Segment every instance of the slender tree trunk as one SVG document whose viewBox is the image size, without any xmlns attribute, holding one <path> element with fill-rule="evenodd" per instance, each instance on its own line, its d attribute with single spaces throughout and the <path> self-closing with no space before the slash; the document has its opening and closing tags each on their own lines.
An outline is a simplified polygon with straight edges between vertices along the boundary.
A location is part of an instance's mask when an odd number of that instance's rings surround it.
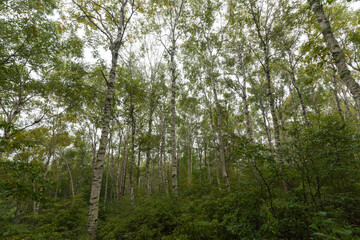
<svg viewBox="0 0 360 240">
<path fill-rule="evenodd" d="M 122 168 L 121 180 L 120 191 L 120 195 L 123 196 L 125 195 L 126 185 L 127 168 L 128 162 L 128 144 L 129 132 L 129 128 L 127 127 L 124 143 L 124 150 Z"/>
<path fill-rule="evenodd" d="M 218 123 L 217 129 L 217 133 L 219 145 L 220 158 L 222 173 L 225 183 L 225 187 L 228 193 L 231 190 L 229 182 L 228 175 L 226 167 L 225 156 L 223 140 L 222 129 L 222 119 L 220 109 L 220 107 L 217 96 L 217 92 L 216 88 L 215 79 L 213 75 L 213 60 L 212 58 L 211 67 L 211 79 L 214 97 L 214 99 L 216 110 L 217 123 Z"/>
<path fill-rule="evenodd" d="M 274 127 L 275 143 L 277 149 L 280 149 L 281 145 L 280 136 L 280 132 L 278 120 L 276 112 L 273 94 L 271 81 L 270 64 L 269 58 L 267 54 L 266 56 L 265 63 L 265 70 L 264 68 L 266 78 L 267 86 L 267 95 L 270 107 L 270 110 Z M 265 50 L 266 52 L 269 50 Z"/>
<path fill-rule="evenodd" d="M 91 133 L 89 128 L 89 134 L 92 135 L 91 138 L 92 154 L 92 164 L 93 170 L 94 172 L 94 168 L 96 159 L 97 143 L 97 127 L 96 129 L 95 124 L 93 124 L 93 130 Z"/>
<path fill-rule="evenodd" d="M 191 187 L 192 179 L 192 152 L 191 147 L 192 143 L 191 132 L 191 124 L 190 122 L 190 126 L 188 130 L 189 130 L 188 135 L 188 148 L 187 146 L 188 153 L 188 157 L 187 155 L 188 159 L 188 185 L 189 189 Z"/>
<path fill-rule="evenodd" d="M 207 144 L 205 140 L 204 143 L 204 162 L 207 167 L 207 177 L 209 180 L 209 181 L 211 185 L 213 180 L 212 179 L 211 171 L 210 162 L 207 158 Z"/>
<path fill-rule="evenodd" d="M 279 102 L 278 106 L 276 108 L 278 112 L 279 116 L 280 124 L 282 131 L 281 130 L 282 134 L 282 140 L 285 141 L 286 139 L 286 135 L 284 130 L 285 128 L 285 124 L 283 116 L 282 106 L 280 102 Z"/>
<path fill-rule="evenodd" d="M 61 166 L 58 162 L 57 176 L 56 178 L 57 182 L 55 191 L 54 196 L 55 199 L 57 199 L 59 192 L 59 184 L 61 180 Z"/>
<path fill-rule="evenodd" d="M 310 125 L 307 115 L 306 106 L 305 106 L 303 97 L 301 92 L 297 84 L 297 82 L 295 74 L 294 69 L 291 69 L 291 80 L 293 87 L 294 87 L 299 98 L 301 108 L 303 117 L 304 117 L 305 122 L 307 126 L 311 126 Z"/>
<path fill-rule="evenodd" d="M 163 132 L 161 128 L 161 140 L 159 148 L 159 165 L 158 163 L 160 182 L 160 188 L 159 186 L 160 191 L 165 189 L 165 183 L 164 166 L 164 158 L 163 145 L 162 141 L 163 137 Z M 162 126 L 162 123 L 161 124 Z"/>
<path fill-rule="evenodd" d="M 160 158 L 162 171 L 162 180 L 164 184 L 164 188 L 167 195 L 169 192 L 169 188 L 168 177 L 166 159 L 166 154 L 165 150 L 166 146 L 166 129 L 165 120 L 165 116 L 163 116 L 161 126 L 162 126 L 161 133 L 162 133 L 161 146 Z"/>
<path fill-rule="evenodd" d="M 198 149 L 199 163 L 199 168 L 200 172 L 199 176 L 200 184 L 202 184 L 202 157 L 203 157 L 202 153 L 202 149 L 199 143 Z"/>
<path fill-rule="evenodd" d="M 168 175 L 169 177 L 168 172 L 167 159 L 167 155 L 165 152 L 164 157 L 164 172 L 165 180 L 164 178 L 165 182 L 165 191 L 168 195 L 169 193 L 169 180 Z"/>
<path fill-rule="evenodd" d="M 175 54 L 176 48 L 175 29 L 172 29 L 172 44 L 171 57 L 170 55 L 171 61 L 171 76 L 172 80 L 171 91 L 171 144 L 172 150 L 171 154 L 172 158 L 172 190 L 175 195 L 179 194 L 178 193 L 178 173 L 176 153 L 176 124 L 175 120 L 176 116 L 176 107 L 175 103 L 176 97 L 176 77 L 177 79 L 176 70 Z"/>
<path fill-rule="evenodd" d="M 133 169 L 135 162 L 135 136 L 136 130 L 134 114 L 134 108 L 132 105 L 131 109 L 133 109 L 130 112 L 131 116 L 131 156 L 129 172 L 130 190 L 130 196 L 132 204 L 134 203 L 134 184 Z"/>
<path fill-rule="evenodd" d="M 239 79 L 238 77 L 238 82 L 241 89 L 241 97 L 243 101 L 244 105 L 244 112 L 246 120 L 246 128 L 248 137 L 251 143 L 252 141 L 253 143 L 253 136 L 252 123 L 249 110 L 249 106 L 247 96 L 247 88 L 246 83 L 247 85 L 247 79 L 246 68 L 245 63 L 243 57 L 242 50 L 239 49 L 241 48 L 237 48 L 238 59 L 241 72 L 243 79 L 243 83 L 241 84 Z"/>
<path fill-rule="evenodd" d="M 158 164 L 157 168 L 158 176 L 157 180 L 157 184 L 159 192 L 160 192 L 164 189 L 163 172 L 162 158 L 161 147 L 161 141 L 160 143 L 157 147 L 157 159 L 158 157 L 157 166 Z"/>
<path fill-rule="evenodd" d="M 106 164 L 106 170 L 105 185 L 104 200 L 104 209 L 106 208 L 107 198 L 108 192 L 109 176 L 109 164 L 110 158 L 110 154 L 109 152 L 108 155 L 107 160 L 105 164 Z M 109 151 L 110 152 L 110 148 Z"/>
<path fill-rule="evenodd" d="M 105 157 L 106 147 L 108 140 L 110 125 L 110 121 L 112 117 L 112 108 L 114 85 L 116 75 L 117 63 L 119 55 L 119 50 L 123 39 L 125 28 L 125 8 L 129 0 L 122 0 L 119 15 L 119 20 L 117 26 L 116 36 L 112 36 L 105 28 L 101 29 L 98 25 L 94 26 L 99 29 L 106 35 L 109 40 L 112 59 L 111 60 L 111 66 L 108 78 L 103 75 L 107 84 L 107 88 L 105 100 L 104 111 L 102 118 L 102 125 L 100 141 L 96 159 L 94 163 L 93 170 L 92 184 L 91 188 L 89 209 L 88 226 L 87 228 L 90 240 L 95 240 L 96 238 L 97 227 L 100 197 Z M 82 7 L 74 0 L 73 2 L 86 16 L 89 20 L 93 23 L 91 18 Z M 128 24 L 131 17 L 127 21 Z"/>
<path fill-rule="evenodd" d="M 176 154 L 177 158 L 177 174 L 179 177 L 180 167 L 180 161 L 179 161 L 181 158 L 181 154 L 180 141 L 177 141 L 177 156 Z"/>
<path fill-rule="evenodd" d="M 107 91 L 105 101 L 104 111 L 102 121 L 102 125 L 101 136 L 100 140 L 99 147 L 96 159 L 94 163 L 93 171 L 92 184 L 90 198 L 90 202 L 88 222 L 88 232 L 90 236 L 91 240 L 95 240 L 96 236 L 98 217 L 99 207 L 99 203 L 102 181 L 103 173 L 105 158 L 106 147 L 108 140 L 110 125 L 112 107 L 113 95 L 114 83 L 116 75 L 117 62 L 119 53 L 118 53 L 120 46 L 120 42 L 115 46 L 113 46 L 112 55 L 112 63 L 111 68 L 107 82 Z"/>
<path fill-rule="evenodd" d="M 263 121 L 264 126 L 268 142 L 270 148 L 273 148 L 272 138 L 271 134 L 271 130 L 269 128 L 267 124 L 267 118 L 265 110 L 263 105 L 261 104 L 263 103 L 260 103 L 261 107 L 260 106 L 261 110 Z"/>
<path fill-rule="evenodd" d="M 112 203 L 114 199 L 114 189 L 113 185 L 114 181 L 114 172 L 115 168 L 114 155 L 114 149 L 112 149 L 110 159 L 110 167 L 111 165 L 109 173 L 110 175 L 110 196 L 109 201 Z"/>
<path fill-rule="evenodd" d="M 151 138 L 152 130 L 153 112 L 152 108 L 153 109 L 151 101 L 153 100 L 150 100 L 149 109 L 149 118 L 148 127 L 147 142 L 146 161 L 146 198 L 149 198 L 151 194 L 151 187 L 150 168 L 150 164 L 151 158 L 150 160 L 151 142 L 152 144 Z"/>
<path fill-rule="evenodd" d="M 342 86 L 341 89 L 342 93 L 344 101 L 344 102 L 347 112 L 346 117 L 352 117 L 352 113 L 351 113 L 348 100 L 347 96 L 346 91 Z"/>
<path fill-rule="evenodd" d="M 112 134 L 110 130 L 108 148 L 107 161 L 105 162 L 106 168 L 106 175 L 105 184 L 104 201 L 104 210 L 106 207 L 108 192 L 109 176 L 110 155 L 111 149 Z"/>
<path fill-rule="evenodd" d="M 319 0 L 308 0 L 309 5 L 314 13 L 319 24 L 322 30 L 322 33 L 326 41 L 326 43 L 331 53 L 339 74 L 341 79 L 345 84 L 351 93 L 356 103 L 358 108 L 360 108 L 360 86 L 353 78 L 345 60 L 344 54 L 338 42 L 335 38 L 329 21 L 324 12 L 323 6 Z"/>
<path fill-rule="evenodd" d="M 221 183 L 219 171 L 218 156 L 218 154 L 216 140 L 217 135 L 216 137 L 215 125 L 213 119 L 211 104 L 208 99 L 204 87 L 203 90 L 205 101 L 208 107 L 209 116 L 210 120 L 210 125 L 212 134 L 212 138 L 214 153 L 214 159 L 216 174 L 216 178 L 219 190 L 221 190 Z"/>
<path fill-rule="evenodd" d="M 252 123 L 249 110 L 249 106 L 248 106 L 246 90 L 243 90 L 243 94 L 244 110 L 245 115 L 246 119 L 246 124 L 248 139 L 249 137 L 250 142 L 252 142 L 254 141 L 253 136 Z"/>
<path fill-rule="evenodd" d="M 137 179 L 136 183 L 139 190 L 140 188 L 140 176 L 141 178 L 140 173 L 141 157 L 141 150 L 140 145 L 139 143 L 138 151 L 138 155 L 137 170 Z"/>
<path fill-rule="evenodd" d="M 64 154 L 60 154 L 60 155 L 66 166 L 68 174 L 69 174 L 70 182 L 70 184 L 71 194 L 73 198 L 75 195 L 74 185 L 73 178 L 71 170 L 70 165 L 67 161 L 65 157 L 65 156 L 62 155 Z"/>
<path fill-rule="evenodd" d="M 121 179 L 121 151 L 122 135 L 120 129 L 119 132 L 119 140 L 117 160 L 116 177 L 116 199 L 119 200 L 120 198 Z"/>
<path fill-rule="evenodd" d="M 172 175 L 172 190 L 174 195 L 178 195 L 178 171 L 179 173 L 178 164 L 178 160 L 176 156 L 176 96 L 176 88 L 177 72 L 176 59 L 175 61 L 177 47 L 176 43 L 178 36 L 176 35 L 176 31 L 179 19 L 183 9 L 185 0 L 181 0 L 180 6 L 176 7 L 174 1 L 172 4 L 174 4 L 171 8 L 171 17 L 170 26 L 171 24 L 170 30 L 171 46 L 170 51 L 168 48 L 168 52 L 170 56 L 171 72 L 171 141 Z"/>
<path fill-rule="evenodd" d="M 288 87 L 291 100 L 291 116 L 292 114 L 294 121 L 296 129 L 297 127 L 297 117 L 295 103 L 294 95 L 293 90 L 292 90 L 290 81 L 288 81 Z"/>
<path fill-rule="evenodd" d="M 270 54 L 270 37 L 272 26 L 271 27 L 272 22 L 267 22 L 264 24 L 270 24 L 263 26 L 266 33 L 262 34 L 262 28 L 259 17 L 254 10 L 254 4 L 250 1 L 251 8 L 250 10 L 252 15 L 255 26 L 260 42 L 260 46 L 262 49 L 264 56 L 263 61 L 260 61 L 264 72 L 267 86 L 267 96 L 269 103 L 272 120 L 274 127 L 275 143 L 276 149 L 280 149 L 281 145 L 280 136 L 280 132 L 278 120 L 276 112 L 271 81 Z"/>
<path fill-rule="evenodd" d="M 333 79 L 332 80 L 333 86 L 332 91 L 333 89 L 334 98 L 336 103 L 337 109 L 339 115 L 343 122 L 344 120 L 343 113 L 341 107 L 341 103 L 338 95 L 339 91 L 338 93 L 338 87 L 336 79 L 336 74 L 334 71 L 333 75 Z"/>
</svg>

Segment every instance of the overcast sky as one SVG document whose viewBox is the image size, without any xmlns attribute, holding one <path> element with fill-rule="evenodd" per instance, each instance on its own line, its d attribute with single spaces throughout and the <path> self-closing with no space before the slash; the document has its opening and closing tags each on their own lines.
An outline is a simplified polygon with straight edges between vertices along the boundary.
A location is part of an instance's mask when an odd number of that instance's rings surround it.
<svg viewBox="0 0 360 240">
<path fill-rule="evenodd" d="M 87 47 L 84 51 L 84 56 L 86 61 L 90 63 L 95 63 L 96 61 L 96 59 L 94 59 L 91 52 L 92 52 L 92 49 Z M 110 51 L 106 51 L 102 49 L 99 49 L 101 56 L 109 65 L 111 61 L 111 56 Z M 358 10 L 360 7 L 360 0 L 357 0 L 357 1 L 350 4 L 350 5 L 353 9 Z"/>
</svg>

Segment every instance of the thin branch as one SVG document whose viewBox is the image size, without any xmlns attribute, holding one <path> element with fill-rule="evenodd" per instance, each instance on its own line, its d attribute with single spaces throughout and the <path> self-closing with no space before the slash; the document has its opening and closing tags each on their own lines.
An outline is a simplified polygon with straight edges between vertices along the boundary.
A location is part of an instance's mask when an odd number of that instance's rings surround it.
<svg viewBox="0 0 360 240">
<path fill-rule="evenodd" d="M 109 84 L 109 82 L 104 73 L 102 69 L 100 70 L 101 72 L 103 77 L 107 84 L 108 86 Z"/>
<path fill-rule="evenodd" d="M 92 0 L 90 0 L 92 3 L 106 11 L 110 16 L 111 16 L 112 20 L 117 27 L 118 25 L 118 24 L 115 17 L 114 16 L 111 11 L 99 4 Z"/>
<path fill-rule="evenodd" d="M 81 5 L 76 2 L 76 0 L 72 0 L 73 3 L 84 13 L 86 18 L 100 31 L 111 41 L 109 42 L 112 42 L 112 38 L 108 35 L 106 31 L 100 27 L 97 23 L 96 24 L 94 20 L 93 22 L 93 19 L 97 19 L 93 16 L 89 15 L 86 11 Z"/>
<path fill-rule="evenodd" d="M 1 61 L 0 65 L 3 65 L 7 63 L 12 57 L 16 56 L 16 55 L 20 50 L 20 49 L 24 47 L 25 43 L 29 38 L 29 35 L 27 35 L 27 36 L 23 42 L 22 42 L 21 46 L 17 49 L 16 49 L 14 53 L 12 54 L 6 59 L 2 62 Z"/>
</svg>

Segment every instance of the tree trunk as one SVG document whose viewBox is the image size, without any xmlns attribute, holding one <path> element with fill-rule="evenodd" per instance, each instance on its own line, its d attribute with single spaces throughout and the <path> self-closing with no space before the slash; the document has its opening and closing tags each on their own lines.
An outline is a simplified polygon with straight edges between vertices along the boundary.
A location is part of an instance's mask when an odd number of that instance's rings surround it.
<svg viewBox="0 0 360 240">
<path fill-rule="evenodd" d="M 222 173 L 225 183 L 225 187 L 228 193 L 231 190 L 228 177 L 226 166 L 223 140 L 222 131 L 222 119 L 220 110 L 220 106 L 218 102 L 216 86 L 215 81 L 215 79 L 213 75 L 213 58 L 211 61 L 211 77 L 210 75 L 213 91 L 215 104 L 216 110 L 217 123 L 218 123 L 217 129 L 217 133 L 219 145 L 219 151 Z"/>
<path fill-rule="evenodd" d="M 112 133 L 110 129 L 110 133 L 108 146 L 107 161 L 105 162 L 106 168 L 106 175 L 105 184 L 104 201 L 104 210 L 106 207 L 106 205 L 108 193 L 109 176 L 110 167 L 109 169 L 110 161 L 111 144 L 112 138 Z"/>
<path fill-rule="evenodd" d="M 304 118 L 306 125 L 309 126 L 310 124 L 307 115 L 307 113 L 303 98 L 300 90 L 297 84 L 296 77 L 294 71 L 294 69 L 292 69 L 291 74 L 291 80 L 292 84 L 294 87 L 296 91 L 299 98 L 300 103 L 302 111 L 302 114 Z"/>
<path fill-rule="evenodd" d="M 336 78 L 336 74 L 334 71 L 332 80 L 333 86 L 332 91 L 333 89 L 334 98 L 336 103 L 337 109 L 339 115 L 342 120 L 343 121 L 344 121 L 343 112 L 342 114 L 341 103 L 338 95 L 339 91 L 338 93 L 338 88 Z"/>
<path fill-rule="evenodd" d="M 177 69 L 175 57 L 176 55 L 176 42 L 178 37 L 176 34 L 176 30 L 179 19 L 183 9 L 185 0 L 181 0 L 180 6 L 176 7 L 175 4 L 171 6 L 171 18 L 170 22 L 171 26 L 170 28 L 171 48 L 167 49 L 170 56 L 171 72 L 171 142 L 172 174 L 172 190 L 174 195 L 178 195 L 178 171 L 179 171 L 178 167 L 179 163 L 176 154 L 176 102 L 176 86 L 177 74 L 176 69 Z"/>
<path fill-rule="evenodd" d="M 271 80 L 270 56 L 270 37 L 272 26 L 273 21 L 269 21 L 265 22 L 265 26 L 261 26 L 259 17 L 254 10 L 254 6 L 251 2 L 251 12 L 255 26 L 260 42 L 260 46 L 263 52 L 264 56 L 263 61 L 260 60 L 261 65 L 264 72 L 267 86 L 267 97 L 269 102 L 272 119 L 274 127 L 275 143 L 276 149 L 280 149 L 281 145 L 280 136 L 280 132 L 278 120 L 275 107 L 275 103 L 273 95 Z M 266 34 L 262 34 L 262 27 L 264 28 Z M 268 14 L 266 17 L 269 18 Z"/>
<path fill-rule="evenodd" d="M 291 85 L 290 81 L 288 81 L 288 85 L 289 93 L 291 100 L 291 105 L 290 110 L 291 108 L 291 114 L 293 117 L 293 123 L 295 124 L 296 130 L 297 128 L 297 117 L 295 103 L 293 91 L 291 87 Z"/>
<path fill-rule="evenodd" d="M 131 106 L 130 114 L 131 122 L 131 155 L 129 173 L 130 191 L 130 196 L 132 204 L 134 203 L 134 184 L 133 169 L 135 162 L 135 136 L 136 130 L 134 112 L 134 106 Z"/>
<path fill-rule="evenodd" d="M 114 189 L 113 185 L 114 181 L 114 171 L 115 167 L 114 156 L 114 149 L 112 149 L 110 159 L 110 172 L 109 170 L 110 177 L 110 195 L 109 200 L 112 204 L 112 202 L 114 199 Z"/>
<path fill-rule="evenodd" d="M 100 140 L 99 147 L 96 159 L 94 163 L 93 172 L 91 191 L 90 198 L 89 214 L 88 221 L 88 232 L 92 240 L 96 239 L 96 234 L 98 218 L 99 204 L 103 173 L 105 158 L 106 147 L 108 140 L 108 136 L 110 127 L 111 113 L 113 97 L 113 93 L 114 83 L 116 75 L 117 62 L 118 58 L 119 45 L 112 52 L 112 64 L 107 85 L 107 91 L 102 122 L 102 127 L 101 136 Z"/>
<path fill-rule="evenodd" d="M 71 170 L 70 165 L 67 161 L 64 155 L 62 154 L 60 154 L 60 155 L 66 166 L 68 174 L 69 174 L 70 182 L 71 194 L 73 198 L 75 195 L 75 190 L 74 185 L 73 178 Z M 57 190 L 58 192 L 58 189 Z"/>
<path fill-rule="evenodd" d="M 116 178 L 116 199 L 119 200 L 120 198 L 121 179 L 121 151 L 122 135 L 120 129 L 119 131 L 119 139 L 118 152 L 117 161 Z"/>
<path fill-rule="evenodd" d="M 312 10 L 315 14 L 317 20 L 322 30 L 322 33 L 326 41 L 328 48 L 329 48 L 336 66 L 341 79 L 345 84 L 353 96 L 358 108 L 360 108 L 360 85 L 356 82 L 352 76 L 350 71 L 346 63 L 344 54 L 337 40 L 336 40 L 332 31 L 330 23 L 324 12 L 323 6 L 319 0 L 307 0 Z"/>
<path fill-rule="evenodd" d="M 276 106 L 276 108 L 278 112 L 279 116 L 280 124 L 282 131 L 282 140 L 285 141 L 286 141 L 286 135 L 284 130 L 285 128 L 285 122 L 283 116 L 283 110 L 282 105 L 280 100 L 278 106 Z"/>
<path fill-rule="evenodd" d="M 150 168 L 150 157 L 151 145 L 152 141 L 151 140 L 152 129 L 153 113 L 152 101 L 150 98 L 149 115 L 148 127 L 147 142 L 146 161 L 146 198 L 149 198 L 151 194 L 151 187 Z"/>
<path fill-rule="evenodd" d="M 106 170 L 105 185 L 104 200 L 104 210 L 106 207 L 107 198 L 108 192 L 109 176 L 109 165 L 110 157 L 110 153 L 109 154 L 108 152 L 107 160 L 105 164 L 106 164 Z M 110 150 L 109 148 L 109 153 L 110 151 Z"/>
<path fill-rule="evenodd" d="M 159 152 L 159 163 L 158 163 L 160 183 L 158 184 L 160 185 L 159 187 L 160 191 L 164 189 L 165 189 L 165 183 L 164 166 L 164 156 L 162 140 L 160 141 Z M 163 136 L 161 136 L 161 139 L 163 138 Z M 161 134 L 163 134 L 162 131 Z"/>
<path fill-rule="evenodd" d="M 275 106 L 272 89 L 270 67 L 270 63 L 269 58 L 270 57 L 266 56 L 265 65 L 266 66 L 264 70 L 265 72 L 266 79 L 267 85 L 267 95 L 270 107 L 270 110 L 273 122 L 274 128 L 275 144 L 277 149 L 280 149 L 281 145 L 280 138 L 280 132 L 278 120 L 276 112 Z"/>
<path fill-rule="evenodd" d="M 187 155 L 188 159 L 188 185 L 189 189 L 191 187 L 192 179 L 192 150 L 191 145 L 192 145 L 191 128 L 191 122 L 190 125 L 188 129 L 188 148 L 187 146 L 188 154 Z"/>
<path fill-rule="evenodd" d="M 136 183 L 139 190 L 140 188 L 140 176 L 141 178 L 140 173 L 141 157 L 141 148 L 139 143 L 138 151 L 138 155 L 137 170 L 137 178 Z"/>
<path fill-rule="evenodd" d="M 341 89 L 342 93 L 344 101 L 344 102 L 347 112 L 346 117 L 352 117 L 352 113 L 351 113 L 348 100 L 347 96 L 346 91 L 342 86 Z"/>
<path fill-rule="evenodd" d="M 265 110 L 265 106 L 264 108 L 262 97 L 260 95 L 260 107 L 262 115 L 263 121 L 264 126 L 268 142 L 270 148 L 273 148 L 273 146 L 271 132 L 267 124 L 267 118 L 266 114 L 267 114 Z"/>
<path fill-rule="evenodd" d="M 207 167 L 207 172 L 209 173 L 207 173 L 210 184 L 212 184 L 212 177 L 211 173 L 210 162 L 207 158 L 207 144 L 205 140 L 204 142 L 204 163 Z"/>
<path fill-rule="evenodd" d="M 166 144 L 166 128 L 165 121 L 165 117 L 166 116 L 162 117 L 161 128 L 161 132 L 162 136 L 161 141 L 160 160 L 161 168 L 162 175 L 161 173 L 162 179 L 162 180 L 166 194 L 170 193 L 169 192 L 168 177 L 167 173 L 166 154 L 165 150 Z"/>
<path fill-rule="evenodd" d="M 167 155 L 165 152 L 164 157 L 164 172 L 165 180 L 164 178 L 165 182 L 165 191 L 168 195 L 169 193 L 169 183 L 168 172 L 167 159 Z"/>
<path fill-rule="evenodd" d="M 180 161 L 179 161 L 181 158 L 181 154 L 180 141 L 177 141 L 177 156 L 176 154 L 177 158 L 177 176 L 179 176 L 180 168 Z"/>
<path fill-rule="evenodd" d="M 174 34 L 175 29 L 173 29 L 172 37 L 172 41 L 171 62 L 171 77 L 172 81 L 171 90 L 171 144 L 172 150 L 171 154 L 172 158 L 172 190 L 175 195 L 179 194 L 178 193 L 178 173 L 176 151 L 176 124 L 175 120 L 176 116 L 176 107 L 175 103 L 176 97 L 176 77 L 177 79 L 176 72 L 175 52 L 176 48 L 176 40 Z"/>
<path fill-rule="evenodd" d="M 217 153 L 218 155 L 216 140 L 216 136 L 215 125 L 213 119 L 211 104 L 208 99 L 204 88 L 201 90 L 203 90 L 205 101 L 208 107 L 209 116 L 210 120 L 210 125 L 212 134 L 212 138 L 214 153 L 214 159 L 216 174 L 216 178 L 219 190 L 221 190 L 221 183 L 219 171 L 218 157 Z"/>
<path fill-rule="evenodd" d="M 248 138 L 251 143 L 253 143 L 254 142 L 252 126 L 250 114 L 247 99 L 246 91 L 247 90 L 243 90 L 243 94 L 244 110 L 245 115 L 246 119 L 246 125 Z M 243 88 L 245 89 L 245 87 Z"/>
<path fill-rule="evenodd" d="M 199 143 L 198 149 L 199 163 L 199 168 L 200 172 L 199 176 L 200 184 L 202 184 L 202 155 L 203 157 L 202 153 L 202 149 Z"/>
<path fill-rule="evenodd" d="M 127 167 L 128 161 L 128 145 L 129 131 L 129 127 L 127 127 L 124 143 L 124 150 L 122 168 L 121 180 L 120 189 L 120 196 L 124 196 L 125 195 L 126 185 Z"/>
<path fill-rule="evenodd" d="M 246 67 L 244 62 L 243 55 L 239 47 L 237 50 L 238 58 L 242 76 L 243 78 L 243 84 L 240 83 L 239 79 L 238 77 L 238 82 L 241 89 L 241 97 L 243 101 L 244 105 L 244 112 L 246 120 L 246 128 L 248 137 L 250 142 L 253 143 L 253 134 L 252 125 L 247 98 L 247 86 L 246 88 L 247 80 Z"/>
<path fill-rule="evenodd" d="M 67 162 L 65 162 L 66 166 L 67 166 L 67 170 L 69 175 L 70 180 L 70 184 L 72 197 L 76 196 L 75 195 L 74 184 L 72 175 L 70 167 L 70 164 Z"/>
</svg>

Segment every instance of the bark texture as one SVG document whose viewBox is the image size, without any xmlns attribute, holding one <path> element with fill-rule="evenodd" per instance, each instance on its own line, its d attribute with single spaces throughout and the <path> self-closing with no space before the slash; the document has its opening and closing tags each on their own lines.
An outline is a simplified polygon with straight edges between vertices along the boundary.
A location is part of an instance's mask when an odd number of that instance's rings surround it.
<svg viewBox="0 0 360 240">
<path fill-rule="evenodd" d="M 102 122 L 102 128 L 100 141 L 97 156 L 94 162 L 93 170 L 92 185 L 91 190 L 89 211 L 88 222 L 88 232 L 91 239 L 96 239 L 96 234 L 98 218 L 99 206 L 99 202 L 102 182 L 104 165 L 105 159 L 106 146 L 108 141 L 108 137 L 110 128 L 111 113 L 113 96 L 113 91 L 116 71 L 117 65 L 119 45 L 112 53 L 112 64 L 107 85 L 107 93 L 106 97 Z"/>
<path fill-rule="evenodd" d="M 176 61 L 175 59 L 177 47 L 177 43 L 178 36 L 176 32 L 180 17 L 184 6 L 185 0 L 181 0 L 180 6 L 176 6 L 174 2 L 170 3 L 174 5 L 172 5 L 170 11 L 170 30 L 171 48 L 166 50 L 170 56 L 171 86 L 171 142 L 172 176 L 172 190 L 175 195 L 179 194 L 178 193 L 178 161 L 176 151 L 176 107 L 175 103 L 176 99 L 176 81 L 178 76 L 177 71 Z"/>
<path fill-rule="evenodd" d="M 172 168 L 172 190 L 175 195 L 179 194 L 178 193 L 178 183 L 177 166 L 176 145 L 176 120 L 175 122 L 176 114 L 176 107 L 175 103 L 176 97 L 176 67 L 175 56 L 176 42 L 175 37 L 174 35 L 172 41 L 171 62 L 171 76 L 172 80 L 171 89 L 171 146 Z"/>
<path fill-rule="evenodd" d="M 317 21 L 320 25 L 321 29 L 327 45 L 331 53 L 337 69 L 341 79 L 347 87 L 351 93 L 356 103 L 358 108 L 360 107 L 360 86 L 353 78 L 345 60 L 344 54 L 338 42 L 334 36 L 330 23 L 327 17 L 324 12 L 323 6 L 319 0 L 307 0 L 310 6 L 316 17 Z"/>
<path fill-rule="evenodd" d="M 89 207 L 88 224 L 87 230 L 91 240 L 95 240 L 96 236 L 98 217 L 100 196 L 103 174 L 106 148 L 110 127 L 110 123 L 112 116 L 112 105 L 114 88 L 114 84 L 116 76 L 117 63 L 119 55 L 119 50 L 122 43 L 126 25 L 129 21 L 133 13 L 131 13 L 130 18 L 125 19 L 125 7 L 127 6 L 128 0 L 122 0 L 118 18 L 117 24 L 116 34 L 112 35 L 107 29 L 101 19 L 99 24 L 95 24 L 96 19 L 91 15 L 86 8 L 75 0 L 71 1 L 78 7 L 89 21 L 94 26 L 105 35 L 109 42 L 111 53 L 111 68 L 107 79 L 103 73 L 103 76 L 107 84 L 107 88 L 102 120 L 101 135 L 97 156 L 93 164 L 93 173 Z"/>
</svg>

